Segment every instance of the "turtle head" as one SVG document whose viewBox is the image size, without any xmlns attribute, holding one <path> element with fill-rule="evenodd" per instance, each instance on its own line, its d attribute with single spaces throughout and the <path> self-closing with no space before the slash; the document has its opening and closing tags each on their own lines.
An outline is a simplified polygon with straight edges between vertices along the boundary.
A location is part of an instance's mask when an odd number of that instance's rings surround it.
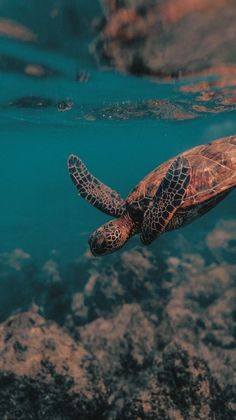
<svg viewBox="0 0 236 420">
<path fill-rule="evenodd" d="M 91 252 L 95 256 L 99 256 L 111 253 L 121 248 L 127 241 L 134 232 L 134 224 L 130 218 L 126 216 L 124 216 L 119 219 L 113 220 L 108 222 L 100 227 L 90 236 L 89 243 Z"/>
</svg>

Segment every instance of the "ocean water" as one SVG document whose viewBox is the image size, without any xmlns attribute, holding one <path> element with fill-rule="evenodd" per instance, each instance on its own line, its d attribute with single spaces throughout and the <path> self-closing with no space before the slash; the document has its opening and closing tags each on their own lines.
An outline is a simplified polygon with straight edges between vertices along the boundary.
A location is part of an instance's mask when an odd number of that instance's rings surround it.
<svg viewBox="0 0 236 420">
<path fill-rule="evenodd" d="M 211 211 L 184 228 L 165 234 L 148 247 L 143 247 L 138 236 L 131 238 L 124 248 L 111 255 L 95 258 L 89 252 L 88 239 L 91 233 L 110 218 L 79 197 L 68 173 L 67 160 L 70 153 L 78 155 L 95 176 L 125 197 L 147 173 L 166 160 L 186 150 L 218 138 L 236 134 L 236 76 L 235 56 L 222 54 L 233 64 L 206 72 L 192 73 L 185 77 L 161 79 L 123 74 L 99 60 L 93 52 L 102 14 L 98 0 L 43 0 L 36 2 L 25 0 L 1 0 L 0 6 L 0 325 L 0 419 L 47 420 L 106 419 L 157 418 L 216 418 L 230 420 L 235 412 L 235 359 L 236 337 L 235 323 L 236 237 L 236 190 Z M 225 47 L 221 36 L 226 32 L 234 49 L 235 32 L 216 15 L 207 14 L 212 4 L 207 0 L 199 0 L 200 8 L 196 11 L 199 34 L 204 26 L 200 9 L 206 7 L 206 27 L 210 24 L 223 26 L 216 44 Z M 191 26 L 192 7 L 198 3 L 175 0 L 177 15 L 170 9 L 171 18 L 181 18 L 190 13 L 190 23 L 185 20 L 183 39 Z M 233 21 L 228 5 L 224 8 L 226 23 Z M 177 30 L 177 59 L 182 54 Z M 224 0 L 213 2 L 217 9 L 224 4 Z M 199 38 L 190 36 L 189 40 L 196 46 Z M 124 4 L 118 1 L 103 0 L 107 4 Z M 188 45 L 190 64 L 194 50 Z M 202 55 L 198 62 L 205 65 Z"/>
<path fill-rule="evenodd" d="M 66 161 L 69 154 L 74 153 L 82 158 L 92 173 L 125 196 L 142 177 L 155 167 L 170 157 L 187 149 L 220 137 L 236 133 L 235 107 L 226 108 L 216 113 L 212 103 L 208 103 L 208 112 L 193 113 L 194 94 L 184 92 L 183 86 L 191 86 L 208 79 L 192 77 L 186 80 L 166 82 L 120 74 L 114 70 L 99 67 L 88 49 L 94 35 L 86 32 L 86 19 L 81 24 L 79 33 L 62 35 L 59 30 L 55 35 L 54 45 L 50 34 L 45 34 L 41 26 L 43 15 L 34 22 L 40 41 L 37 45 L 9 37 L 0 37 L 1 69 L 1 100 L 0 107 L 1 143 L 0 164 L 1 168 L 0 187 L 1 194 L 0 245 L 1 254 L 8 253 L 18 248 L 29 254 L 37 261 L 43 261 L 54 256 L 63 264 L 72 261 L 88 249 L 87 240 L 90 233 L 109 218 L 79 198 L 69 178 Z M 227 199 L 208 214 L 183 230 L 183 234 L 197 240 L 200 231 L 207 233 L 218 219 L 235 217 L 235 195 L 233 192 Z M 41 65 L 49 73 L 44 77 L 35 77 L 24 70 L 28 64 Z M 90 15 L 101 13 L 97 2 L 92 9 L 83 2 L 79 2 L 85 17 L 89 20 Z M 147 105 L 148 100 L 161 100 L 161 113 L 153 117 Z M 5 18 L 21 16 L 23 12 L 5 5 Z M 82 71 L 89 75 L 87 81 L 76 81 L 76 74 Z M 181 109 L 182 115 L 176 117 L 173 106 Z M 168 234 L 170 241 L 174 241 L 178 232 Z M 61 112 L 64 101 L 69 104 L 67 111 Z"/>
</svg>

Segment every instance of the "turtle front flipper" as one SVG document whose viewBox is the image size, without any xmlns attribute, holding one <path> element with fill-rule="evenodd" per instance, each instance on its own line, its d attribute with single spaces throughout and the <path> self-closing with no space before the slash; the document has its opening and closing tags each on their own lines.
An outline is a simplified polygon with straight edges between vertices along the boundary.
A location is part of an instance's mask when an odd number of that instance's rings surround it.
<svg viewBox="0 0 236 420">
<path fill-rule="evenodd" d="M 121 216 L 125 213 L 126 209 L 125 202 L 118 193 L 107 186 L 94 177 L 88 170 L 82 160 L 75 155 L 71 154 L 68 159 L 68 168 L 71 178 L 77 189 L 82 197 L 92 205 L 103 212 L 109 215 L 117 218 Z"/>
<path fill-rule="evenodd" d="M 145 245 L 149 244 L 160 234 L 164 232 L 169 222 L 177 210 L 182 204 L 184 200 L 191 175 L 190 174 L 190 166 L 188 161 L 184 156 L 180 156 L 172 163 L 160 184 L 156 194 L 151 204 L 145 212 L 143 222 L 141 228 L 141 240 Z"/>
</svg>

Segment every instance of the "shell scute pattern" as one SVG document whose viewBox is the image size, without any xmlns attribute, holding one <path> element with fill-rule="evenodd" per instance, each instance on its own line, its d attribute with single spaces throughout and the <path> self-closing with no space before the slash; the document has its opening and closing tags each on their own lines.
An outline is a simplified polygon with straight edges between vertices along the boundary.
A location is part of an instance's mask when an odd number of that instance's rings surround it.
<svg viewBox="0 0 236 420">
<path fill-rule="evenodd" d="M 186 196 L 181 208 L 186 209 L 194 205 L 198 205 L 220 193 L 234 187 L 236 182 L 236 136 L 229 136 L 231 137 L 222 138 L 207 144 L 198 146 L 181 154 L 188 159 L 191 167 L 191 181 L 188 186 Z M 155 195 L 163 178 L 174 160 L 173 158 L 160 165 L 147 175 L 134 189 L 128 197 L 127 201 L 130 207 L 138 208 L 144 212 L 147 208 L 150 201 Z"/>
</svg>

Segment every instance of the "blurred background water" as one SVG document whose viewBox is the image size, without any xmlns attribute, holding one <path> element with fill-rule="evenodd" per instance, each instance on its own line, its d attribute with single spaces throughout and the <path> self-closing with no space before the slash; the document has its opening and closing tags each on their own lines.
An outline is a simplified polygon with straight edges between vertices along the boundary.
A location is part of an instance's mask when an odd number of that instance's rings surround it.
<svg viewBox="0 0 236 420">
<path fill-rule="evenodd" d="M 168 158 L 184 150 L 219 137 L 236 134 L 235 101 L 222 102 L 226 95 L 216 83 L 216 91 L 221 98 L 218 104 L 213 101 L 207 102 L 203 100 L 196 105 L 196 97 L 202 94 L 201 85 L 217 80 L 216 75 L 193 74 L 186 79 L 161 81 L 119 73 L 113 69 L 100 67 L 91 51 L 91 44 L 96 36 L 94 19 L 101 17 L 102 11 L 98 2 L 75 1 L 44 1 L 34 7 L 26 1 L 18 2 L 13 0 L 0 2 L 0 69 L 1 73 L 0 84 L 1 93 L 0 104 L 1 143 L 0 164 L 1 217 L 0 222 L 1 239 L 0 252 L 5 253 L 20 248 L 37 260 L 44 261 L 53 255 L 63 264 L 86 252 L 88 234 L 106 220 L 105 216 L 78 197 L 67 173 L 66 160 L 69 153 L 74 153 L 80 156 L 96 176 L 125 196 L 146 173 Z M 199 231 L 208 232 L 219 218 L 235 217 L 235 195 L 232 194 L 210 213 L 184 229 L 183 233 L 197 241 Z M 150 100 L 160 101 L 154 111 Z M 169 236 L 170 241 L 175 241 L 177 233 L 173 232 Z M 203 92 L 212 91 L 209 86 Z"/>
</svg>

